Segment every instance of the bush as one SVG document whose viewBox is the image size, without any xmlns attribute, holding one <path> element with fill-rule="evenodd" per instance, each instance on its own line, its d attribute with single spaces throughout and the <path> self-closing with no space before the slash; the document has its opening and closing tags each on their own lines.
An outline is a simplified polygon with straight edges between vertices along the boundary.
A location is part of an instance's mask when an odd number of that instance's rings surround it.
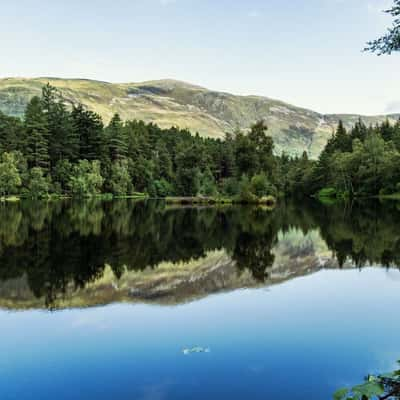
<svg viewBox="0 0 400 400">
<path fill-rule="evenodd" d="M 171 184 L 169 182 L 162 178 L 162 179 L 154 181 L 154 185 L 157 198 L 158 197 L 167 197 L 172 195 L 173 193 L 173 188 Z"/>
<path fill-rule="evenodd" d="M 239 186 L 239 194 L 236 196 L 235 200 L 236 202 L 245 203 L 257 203 L 258 199 L 257 197 L 252 191 L 251 183 L 246 175 L 243 175 L 240 181 Z"/>
<path fill-rule="evenodd" d="M 266 175 L 264 174 L 258 174 L 260 175 L 255 175 L 251 180 L 251 192 L 259 198 L 261 198 L 265 196 L 277 196 L 277 189 L 274 185 L 270 183 Z"/>
<path fill-rule="evenodd" d="M 8 153 L 6 152 L 1 155 L 0 164 L 0 195 L 3 196 L 14 194 L 17 194 L 18 190 L 22 184 L 21 176 L 20 175 L 17 164 L 17 159 L 15 153 Z"/>
<path fill-rule="evenodd" d="M 208 197 L 216 196 L 218 193 L 214 176 L 212 174 L 209 168 L 207 168 L 207 169 L 200 177 L 200 194 L 205 196 Z"/>
<path fill-rule="evenodd" d="M 224 195 L 231 197 L 237 196 L 239 193 L 239 183 L 237 179 L 233 177 L 224 180 L 222 186 L 222 191 Z"/>
<path fill-rule="evenodd" d="M 119 196 L 123 196 L 132 193 L 134 190 L 128 168 L 128 163 L 125 161 L 117 161 L 112 164 L 111 169 L 111 176 L 109 185 L 113 194 Z"/>
<path fill-rule="evenodd" d="M 90 162 L 86 160 L 81 160 L 78 164 L 73 167 L 72 175 L 68 183 L 68 186 L 72 194 L 81 197 L 88 197 L 99 194 L 101 190 L 104 180 L 100 172 L 100 164 L 98 161 L 94 161 Z"/>
<path fill-rule="evenodd" d="M 29 178 L 27 188 L 27 193 L 28 197 L 36 199 L 45 198 L 48 196 L 50 185 L 50 179 L 47 177 L 45 177 L 42 168 L 38 167 L 35 167 L 30 170 L 29 174 Z"/>
</svg>

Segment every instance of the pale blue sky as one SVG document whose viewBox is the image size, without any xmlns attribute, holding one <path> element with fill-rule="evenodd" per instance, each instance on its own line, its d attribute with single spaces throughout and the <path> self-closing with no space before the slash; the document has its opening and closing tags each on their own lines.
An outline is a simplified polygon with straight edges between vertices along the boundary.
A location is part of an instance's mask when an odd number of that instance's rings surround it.
<svg viewBox="0 0 400 400">
<path fill-rule="evenodd" d="M 150 0 L 3 0 L 0 9 L 0 77 L 13 76 L 45 76 L 80 77 L 117 82 L 127 82 L 166 78 L 180 79 L 215 89 L 241 94 L 258 94 L 280 99 L 322 112 L 354 112 L 368 114 L 388 112 L 400 112 L 400 54 L 380 57 L 360 52 L 366 41 L 381 35 L 392 20 L 379 11 L 391 5 L 391 0 L 275 0 Z"/>
</svg>

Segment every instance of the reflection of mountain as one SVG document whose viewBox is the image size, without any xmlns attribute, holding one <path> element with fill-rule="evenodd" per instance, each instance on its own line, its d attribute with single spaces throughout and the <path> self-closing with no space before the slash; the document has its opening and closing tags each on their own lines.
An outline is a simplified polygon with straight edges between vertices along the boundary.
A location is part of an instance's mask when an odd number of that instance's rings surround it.
<svg viewBox="0 0 400 400">
<path fill-rule="evenodd" d="M 149 202 L 115 201 L 111 202 L 12 204 L 0 208 L 0 306 L 5 308 L 50 307 L 79 307 L 121 301 L 174 304 L 192 300 L 225 290 L 273 284 L 315 272 L 323 268 L 333 268 L 370 263 L 399 266 L 400 234 L 397 229 L 399 217 L 398 211 L 376 205 L 345 210 L 339 207 L 326 208 L 313 204 L 310 208 L 304 203 L 301 208 L 283 204 L 272 212 L 247 207 L 167 209 L 162 203 Z"/>
<path fill-rule="evenodd" d="M 83 307 L 116 302 L 136 302 L 153 303 L 161 305 L 177 304 L 195 300 L 213 294 L 243 288 L 252 288 L 277 284 L 293 278 L 313 273 L 325 268 L 338 268 L 338 263 L 330 257 L 322 257 L 312 251 L 308 254 L 284 256 L 288 263 L 283 264 L 274 264 L 269 270 L 271 277 L 262 282 L 256 279 L 249 270 L 239 273 L 234 260 L 223 251 L 216 251 L 208 254 L 203 258 L 187 263 L 180 264 L 162 263 L 156 268 L 143 271 L 126 271 L 118 281 L 110 267 L 106 267 L 101 278 L 83 288 L 76 290 L 73 285 L 69 285 L 63 297 L 54 300 L 53 307 L 58 308 Z M 43 300 L 35 297 L 29 288 L 26 276 L 1 283 L 0 288 L 0 307 L 14 309 L 39 308 L 43 306 Z"/>
</svg>

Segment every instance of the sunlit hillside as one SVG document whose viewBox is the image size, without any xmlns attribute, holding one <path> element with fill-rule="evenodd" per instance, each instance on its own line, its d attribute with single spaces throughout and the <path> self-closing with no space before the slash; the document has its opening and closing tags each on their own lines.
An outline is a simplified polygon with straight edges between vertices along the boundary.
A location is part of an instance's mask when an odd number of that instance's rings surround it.
<svg viewBox="0 0 400 400">
<path fill-rule="evenodd" d="M 40 94 L 42 86 L 49 82 L 61 91 L 67 102 L 75 104 L 80 102 L 101 115 L 107 122 L 114 113 L 119 113 L 123 119 L 139 119 L 149 122 L 153 122 L 164 128 L 175 126 L 197 132 L 202 136 L 223 137 L 226 132 L 232 133 L 238 128 L 246 130 L 257 120 L 264 119 L 269 127 L 269 133 L 274 139 L 277 152 L 285 151 L 291 154 L 301 154 L 305 149 L 313 157 L 317 156 L 334 130 L 340 117 L 349 128 L 358 119 L 359 115 L 323 115 L 313 111 L 297 107 L 280 101 L 258 96 L 238 96 L 227 93 L 213 91 L 201 87 L 178 81 L 164 80 L 135 83 L 114 84 L 105 82 L 79 79 L 38 78 L 34 79 L 9 78 L 0 80 L 0 111 L 12 115 L 22 115 L 28 101 L 32 96 Z M 367 124 L 381 122 L 386 116 L 362 117 Z M 399 116 L 393 115 L 388 118 L 394 121 Z"/>
</svg>

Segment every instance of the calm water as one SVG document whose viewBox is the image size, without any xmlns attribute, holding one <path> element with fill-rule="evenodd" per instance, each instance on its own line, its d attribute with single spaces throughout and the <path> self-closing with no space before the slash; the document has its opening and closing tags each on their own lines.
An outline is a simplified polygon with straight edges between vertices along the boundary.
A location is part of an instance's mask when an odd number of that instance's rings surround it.
<svg viewBox="0 0 400 400">
<path fill-rule="evenodd" d="M 196 399 L 330 399 L 337 388 L 360 382 L 367 373 L 390 370 L 400 356 L 398 305 L 400 300 L 400 213 L 396 203 L 354 205 L 350 207 L 323 207 L 316 204 L 282 205 L 273 211 L 240 207 L 219 209 L 211 208 L 187 209 L 166 207 L 161 203 L 136 203 L 129 201 L 110 202 L 13 204 L 0 206 L 0 399 L 7 399 Z M 182 349 L 195 346 L 209 347 L 211 352 L 184 355 Z"/>
</svg>

